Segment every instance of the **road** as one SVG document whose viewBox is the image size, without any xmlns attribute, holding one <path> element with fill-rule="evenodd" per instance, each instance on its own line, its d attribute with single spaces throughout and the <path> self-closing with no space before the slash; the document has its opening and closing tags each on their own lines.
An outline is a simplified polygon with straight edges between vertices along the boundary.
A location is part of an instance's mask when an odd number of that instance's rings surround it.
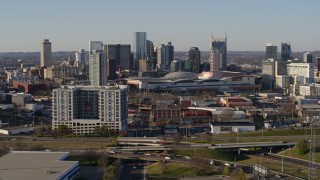
<svg viewBox="0 0 320 180">
<path fill-rule="evenodd" d="M 305 168 L 309 168 L 309 161 L 304 160 L 295 158 L 287 157 L 288 156 L 283 156 L 275 154 L 271 154 L 267 153 L 269 154 L 264 154 L 264 156 L 261 156 L 261 158 L 266 159 L 277 161 L 281 163 L 283 157 L 283 163 L 285 164 L 289 164 L 295 166 L 299 166 Z M 260 158 L 260 155 L 254 154 L 256 155 L 250 155 L 255 157 Z M 319 168 L 320 168 L 320 164 L 318 163 L 316 163 L 316 167 Z"/>
</svg>

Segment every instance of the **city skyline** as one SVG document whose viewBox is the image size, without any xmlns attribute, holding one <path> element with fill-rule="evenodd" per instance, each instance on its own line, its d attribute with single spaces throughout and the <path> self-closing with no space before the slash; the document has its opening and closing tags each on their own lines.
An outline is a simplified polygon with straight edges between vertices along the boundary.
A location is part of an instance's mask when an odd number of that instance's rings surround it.
<svg viewBox="0 0 320 180">
<path fill-rule="evenodd" d="M 196 1 L 172 1 L 166 0 L 159 2 L 151 2 L 146 0 L 132 1 L 110 2 L 99 0 L 93 2 L 79 1 L 40 1 L 32 0 L 28 1 L 18 0 L 3 2 L 0 8 L 1 21 L 0 52 L 32 52 L 39 51 L 39 43 L 44 39 L 49 39 L 52 44 L 52 51 L 75 51 L 81 49 L 88 50 L 87 44 L 90 40 L 97 41 L 102 41 L 107 44 L 133 44 L 133 32 L 147 32 L 149 40 L 153 42 L 155 46 L 169 42 L 173 43 L 177 51 L 188 51 L 190 47 L 198 47 L 202 51 L 210 51 L 210 38 L 212 33 L 214 37 L 222 37 L 226 33 L 228 37 L 228 50 L 233 51 L 264 51 L 266 42 L 289 42 L 292 46 L 292 51 L 312 51 L 319 50 L 317 31 L 320 27 L 317 23 L 317 8 L 320 2 L 312 0 L 306 2 L 285 0 L 281 1 L 272 0 L 267 2 L 258 2 L 250 0 L 244 2 L 228 1 L 213 1 L 205 0 L 200 3 Z"/>
</svg>

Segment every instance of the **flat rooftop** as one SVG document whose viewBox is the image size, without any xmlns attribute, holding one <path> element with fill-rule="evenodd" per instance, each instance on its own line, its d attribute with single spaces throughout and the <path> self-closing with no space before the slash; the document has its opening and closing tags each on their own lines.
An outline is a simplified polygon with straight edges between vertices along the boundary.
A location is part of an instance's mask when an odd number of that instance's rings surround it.
<svg viewBox="0 0 320 180">
<path fill-rule="evenodd" d="M 79 163 L 76 161 L 65 161 L 63 160 L 69 156 L 69 152 L 57 152 L 35 151 L 13 151 L 5 156 L 0 157 L 0 179 L 6 180 L 29 179 L 37 180 L 44 179 L 59 179 L 69 172 L 66 172 L 70 169 L 77 167 Z"/>
</svg>

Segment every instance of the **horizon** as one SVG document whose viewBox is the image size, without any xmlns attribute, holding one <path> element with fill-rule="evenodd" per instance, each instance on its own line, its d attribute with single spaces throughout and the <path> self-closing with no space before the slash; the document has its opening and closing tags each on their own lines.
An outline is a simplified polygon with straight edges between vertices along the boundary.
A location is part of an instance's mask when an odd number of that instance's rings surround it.
<svg viewBox="0 0 320 180">
<path fill-rule="evenodd" d="M 188 51 L 190 47 L 197 47 L 202 51 L 209 51 L 211 34 L 216 38 L 222 37 L 226 34 L 228 38 L 228 51 L 264 51 L 266 43 L 286 42 L 290 43 L 293 52 L 316 51 L 320 50 L 317 37 L 320 26 L 317 22 L 319 1 L 311 0 L 306 3 L 302 1 L 282 0 L 284 1 L 271 0 L 267 2 L 258 2 L 250 0 L 244 2 L 230 1 L 220 1 L 204 0 L 200 2 L 188 0 L 182 2 L 166 0 L 159 2 L 151 2 L 146 0 L 132 1 L 126 0 L 119 2 L 108 2 L 101 0 L 89 1 L 43 1 L 31 0 L 27 1 L 19 0 L 12 0 L 1 3 L 0 12 L 1 17 L 7 17 L 2 19 L 2 34 L 0 38 L 0 52 L 39 52 L 42 39 L 49 39 L 52 44 L 53 52 L 73 51 L 78 48 L 88 50 L 88 41 L 93 40 L 99 40 L 106 44 L 132 44 L 134 32 L 147 32 L 147 39 L 152 41 L 155 46 L 171 41 L 177 51 Z"/>
</svg>

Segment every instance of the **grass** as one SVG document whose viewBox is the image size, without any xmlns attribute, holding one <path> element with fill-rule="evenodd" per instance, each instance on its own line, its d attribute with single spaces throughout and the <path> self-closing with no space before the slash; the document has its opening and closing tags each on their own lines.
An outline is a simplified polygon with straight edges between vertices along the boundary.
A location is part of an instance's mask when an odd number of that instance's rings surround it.
<svg viewBox="0 0 320 180">
<path fill-rule="evenodd" d="M 196 168 L 193 166 L 186 164 L 182 164 L 171 162 L 163 163 L 165 162 L 160 162 L 149 165 L 147 168 L 148 175 L 155 177 L 169 178 L 170 177 L 180 178 L 185 177 L 193 177 L 201 175 L 206 176 L 210 175 L 221 174 L 221 172 L 220 172 L 215 169 L 204 169 Z"/>
<path fill-rule="evenodd" d="M 286 164 L 284 164 L 284 173 L 287 174 L 288 174 L 302 178 L 307 178 L 308 170 L 305 168 L 300 167 Z M 281 172 L 281 162 L 273 161 L 265 159 L 261 159 L 261 165 L 265 167 L 269 170 L 278 171 L 276 172 Z M 251 159 L 243 160 L 244 161 L 239 161 L 239 163 L 251 166 L 255 163 L 259 164 L 261 158 L 253 157 Z"/>
<path fill-rule="evenodd" d="M 281 155 L 282 153 L 285 157 L 286 156 L 302 159 L 307 160 L 309 160 L 309 153 L 303 154 L 305 155 L 300 155 L 298 152 L 298 148 L 294 147 L 294 148 L 289 149 L 291 150 L 287 149 L 285 151 L 278 153 Z M 316 152 L 315 154 L 316 160 L 316 162 L 320 163 L 320 152 Z M 319 148 L 318 146 L 317 150 Z"/>
</svg>

